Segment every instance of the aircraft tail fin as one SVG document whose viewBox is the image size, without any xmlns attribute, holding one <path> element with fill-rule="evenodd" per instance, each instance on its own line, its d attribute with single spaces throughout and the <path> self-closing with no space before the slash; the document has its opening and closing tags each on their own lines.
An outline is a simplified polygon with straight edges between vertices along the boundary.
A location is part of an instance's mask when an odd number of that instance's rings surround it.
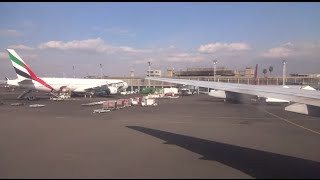
<svg viewBox="0 0 320 180">
<path fill-rule="evenodd" d="M 5 80 L 8 81 L 10 79 L 7 77 L 5 77 Z"/>
<path fill-rule="evenodd" d="M 10 58 L 17 75 L 19 80 L 34 80 L 46 87 L 50 89 L 52 91 L 56 90 L 43 80 L 37 76 L 35 74 L 16 52 L 12 49 L 7 49 Z"/>
<path fill-rule="evenodd" d="M 18 79 L 23 79 L 21 80 L 28 79 L 35 79 L 38 77 L 35 74 L 22 59 L 15 51 L 16 50 L 11 49 L 7 49 L 10 58 L 13 66 L 15 70 L 18 77 Z"/>
</svg>

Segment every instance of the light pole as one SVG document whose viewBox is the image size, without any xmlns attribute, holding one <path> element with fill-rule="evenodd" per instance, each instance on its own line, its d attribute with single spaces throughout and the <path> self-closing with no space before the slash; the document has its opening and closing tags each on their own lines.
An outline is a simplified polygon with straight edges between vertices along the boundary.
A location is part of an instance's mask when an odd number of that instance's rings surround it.
<svg viewBox="0 0 320 180">
<path fill-rule="evenodd" d="M 75 71 L 75 66 L 73 66 L 73 76 L 75 79 L 75 72 L 74 69 Z"/>
<path fill-rule="evenodd" d="M 214 68 L 214 82 L 216 82 L 216 68 L 217 60 L 213 60 Z"/>
<path fill-rule="evenodd" d="M 102 80 L 102 64 L 100 64 L 100 77 Z"/>
<path fill-rule="evenodd" d="M 283 65 L 283 86 L 285 86 L 285 79 L 286 71 L 286 67 L 287 61 L 285 60 L 282 61 Z"/>
<path fill-rule="evenodd" d="M 149 60 L 148 62 L 148 77 L 150 77 L 151 66 L 151 62 Z M 150 87 L 150 80 L 149 78 L 148 83 L 149 89 Z"/>
<path fill-rule="evenodd" d="M 131 80 L 130 82 L 131 86 L 131 93 L 133 90 L 132 78 L 134 77 L 134 71 L 133 68 L 130 72 Z"/>
</svg>

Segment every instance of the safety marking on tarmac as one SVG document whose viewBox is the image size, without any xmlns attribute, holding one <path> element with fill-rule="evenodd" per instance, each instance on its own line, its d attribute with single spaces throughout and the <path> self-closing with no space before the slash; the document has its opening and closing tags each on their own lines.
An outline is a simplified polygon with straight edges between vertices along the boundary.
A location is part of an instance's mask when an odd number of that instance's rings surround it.
<svg viewBox="0 0 320 180">
<path fill-rule="evenodd" d="M 57 116 L 56 119 L 65 119 L 69 117 L 63 116 Z"/>
<path fill-rule="evenodd" d="M 290 121 L 289 120 L 276 115 L 270 112 L 266 111 L 264 111 L 270 115 L 278 118 L 294 125 L 301 128 L 306 130 L 317 134 L 320 135 L 320 132 L 318 132 L 316 131 L 305 127 Z"/>
<path fill-rule="evenodd" d="M 265 118 L 253 117 L 239 117 L 241 118 L 237 117 L 214 117 L 214 119 L 230 119 L 245 120 L 266 120 L 269 118 Z"/>
<path fill-rule="evenodd" d="M 245 120 L 266 120 L 270 118 L 260 117 L 244 117 L 228 116 L 230 117 L 226 116 L 228 117 L 224 116 L 217 116 L 213 117 L 202 117 L 197 119 L 230 119 Z M 180 116 L 178 117 L 185 118 L 193 118 L 194 120 L 195 116 Z M 170 115 L 168 116 L 169 118 L 171 117 Z M 163 117 L 167 117 L 167 116 L 161 116 Z"/>
<path fill-rule="evenodd" d="M 193 122 L 182 122 L 174 121 L 170 121 L 166 123 L 177 124 L 191 124 Z"/>
</svg>

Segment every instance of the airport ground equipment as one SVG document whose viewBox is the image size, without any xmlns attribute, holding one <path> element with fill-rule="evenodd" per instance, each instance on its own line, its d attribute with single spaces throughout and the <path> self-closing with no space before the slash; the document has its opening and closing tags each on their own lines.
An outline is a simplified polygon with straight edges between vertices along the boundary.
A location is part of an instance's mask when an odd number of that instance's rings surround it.
<svg viewBox="0 0 320 180">
<path fill-rule="evenodd" d="M 118 98 L 117 103 L 118 108 L 120 108 L 121 109 L 129 106 L 129 99 L 119 99 Z"/>
<path fill-rule="evenodd" d="M 127 107 L 132 106 L 129 104 L 130 100 L 131 99 L 122 99 L 122 105 L 123 107 Z"/>
<path fill-rule="evenodd" d="M 117 99 L 119 100 L 107 101 L 103 102 L 102 105 L 103 103 L 103 108 L 106 109 L 120 109 L 131 106 L 132 105 L 128 105 L 130 104 L 128 103 L 132 101 L 129 99 Z"/>
<path fill-rule="evenodd" d="M 191 95 L 194 94 L 194 91 L 190 90 L 192 89 L 183 88 L 179 90 L 180 94 L 183 96 Z"/>
<path fill-rule="evenodd" d="M 120 109 L 124 108 L 123 100 L 122 99 L 118 99 L 116 103 L 117 103 L 117 108 L 121 108 Z"/>
<path fill-rule="evenodd" d="M 130 98 L 131 100 L 131 105 L 138 105 L 139 101 L 139 99 L 135 98 Z"/>
<path fill-rule="evenodd" d="M 120 92 L 121 95 L 125 95 L 134 94 L 137 92 L 133 91 L 123 91 L 125 92 Z"/>
<path fill-rule="evenodd" d="M 69 92 L 65 92 L 55 93 L 51 92 L 49 93 L 57 98 L 66 99 L 72 98 L 71 97 L 71 93 Z"/>
<path fill-rule="evenodd" d="M 103 109 L 107 109 L 114 110 L 118 108 L 117 103 L 117 101 L 107 101 L 103 103 Z"/>
<path fill-rule="evenodd" d="M 97 109 L 92 112 L 95 113 L 103 113 L 110 112 L 110 110 L 108 109 L 101 108 L 103 109 Z"/>
<path fill-rule="evenodd" d="M 85 104 L 80 104 L 83 106 L 93 106 L 97 104 L 94 103 L 89 103 Z"/>
<path fill-rule="evenodd" d="M 11 106 L 22 106 L 26 103 L 12 103 Z"/>
<path fill-rule="evenodd" d="M 100 101 L 98 102 L 91 102 L 93 103 L 82 104 L 82 106 L 88 106 L 101 105 L 105 102 L 107 101 Z"/>
<path fill-rule="evenodd" d="M 44 107 L 46 105 L 38 104 L 32 104 L 34 105 L 29 105 L 29 107 L 33 108 Z"/>
<path fill-rule="evenodd" d="M 22 100 L 26 95 L 32 92 L 32 90 L 30 89 L 28 89 L 26 90 L 17 97 L 18 100 Z"/>
<path fill-rule="evenodd" d="M 147 96 L 147 98 L 154 99 L 166 99 L 175 98 L 179 98 L 179 96 L 174 96 L 176 95 L 172 93 L 169 93 L 165 94 L 155 94 L 151 95 L 151 94 Z"/>
<path fill-rule="evenodd" d="M 164 88 L 163 90 L 163 94 L 170 94 L 168 93 L 173 94 L 178 94 L 178 88 Z"/>
<path fill-rule="evenodd" d="M 65 100 L 64 99 L 57 97 L 50 97 L 50 100 L 59 101 Z"/>
<path fill-rule="evenodd" d="M 157 103 L 156 103 L 154 98 L 149 98 L 146 96 L 144 96 L 141 103 L 141 106 L 157 106 Z"/>
</svg>

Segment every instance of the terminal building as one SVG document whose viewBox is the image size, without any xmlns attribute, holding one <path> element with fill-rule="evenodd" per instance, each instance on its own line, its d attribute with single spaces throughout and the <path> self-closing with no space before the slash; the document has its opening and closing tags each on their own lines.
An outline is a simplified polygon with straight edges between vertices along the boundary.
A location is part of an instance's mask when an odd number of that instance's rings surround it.
<svg viewBox="0 0 320 180">
<path fill-rule="evenodd" d="M 214 74 L 214 68 L 187 68 L 187 70 L 185 71 L 181 71 L 175 72 L 175 76 L 179 77 L 180 76 L 213 76 Z M 231 70 L 224 68 L 217 68 L 216 71 L 216 76 L 234 76 L 235 74 L 233 70 Z"/>
<path fill-rule="evenodd" d="M 161 77 L 161 70 L 147 70 L 146 75 L 148 77 Z"/>
<path fill-rule="evenodd" d="M 320 74 L 305 74 L 293 73 L 288 75 L 292 76 L 290 77 L 307 77 L 316 78 L 320 78 Z"/>
<path fill-rule="evenodd" d="M 238 77 L 249 77 L 253 78 L 254 77 L 255 69 L 254 69 L 250 67 L 245 67 L 247 68 L 243 71 L 235 71 L 235 76 Z"/>
<path fill-rule="evenodd" d="M 145 71 L 147 75 L 143 77 L 134 75 L 132 70 L 130 76 L 126 77 L 112 77 L 104 76 L 101 78 L 112 79 L 119 79 L 123 80 L 129 84 L 129 90 L 139 90 L 143 88 L 150 87 L 156 87 L 160 88 L 169 87 L 174 87 L 177 85 L 173 83 L 162 82 L 153 80 L 146 80 L 145 77 L 164 77 L 180 79 L 185 79 L 205 81 L 214 81 L 214 68 L 189 68 L 183 71 L 176 71 L 173 69 L 167 69 L 166 73 L 162 74 L 161 70 L 155 70 Z M 283 85 L 283 76 L 275 77 L 257 77 L 257 79 L 254 78 L 255 69 L 251 67 L 247 67 L 243 70 L 238 71 L 229 69 L 222 67 L 216 67 L 216 82 L 235 83 L 239 84 L 272 85 Z M 291 74 L 285 78 L 285 83 L 290 85 L 291 84 L 298 84 L 309 85 L 317 89 L 320 89 L 320 74 Z M 95 78 L 99 79 L 102 77 L 96 76 L 88 76 L 84 78 Z"/>
<path fill-rule="evenodd" d="M 173 69 L 168 69 L 167 72 L 167 77 L 195 77 L 195 76 L 199 77 L 210 76 L 214 76 L 214 68 L 189 68 L 185 71 L 179 71 L 175 72 Z M 219 77 L 228 77 L 233 76 L 238 77 L 242 76 L 243 77 L 254 77 L 254 69 L 250 67 L 248 67 L 243 71 L 237 71 L 228 69 L 224 67 L 219 67 L 217 68 L 216 69 L 216 76 Z"/>
</svg>

